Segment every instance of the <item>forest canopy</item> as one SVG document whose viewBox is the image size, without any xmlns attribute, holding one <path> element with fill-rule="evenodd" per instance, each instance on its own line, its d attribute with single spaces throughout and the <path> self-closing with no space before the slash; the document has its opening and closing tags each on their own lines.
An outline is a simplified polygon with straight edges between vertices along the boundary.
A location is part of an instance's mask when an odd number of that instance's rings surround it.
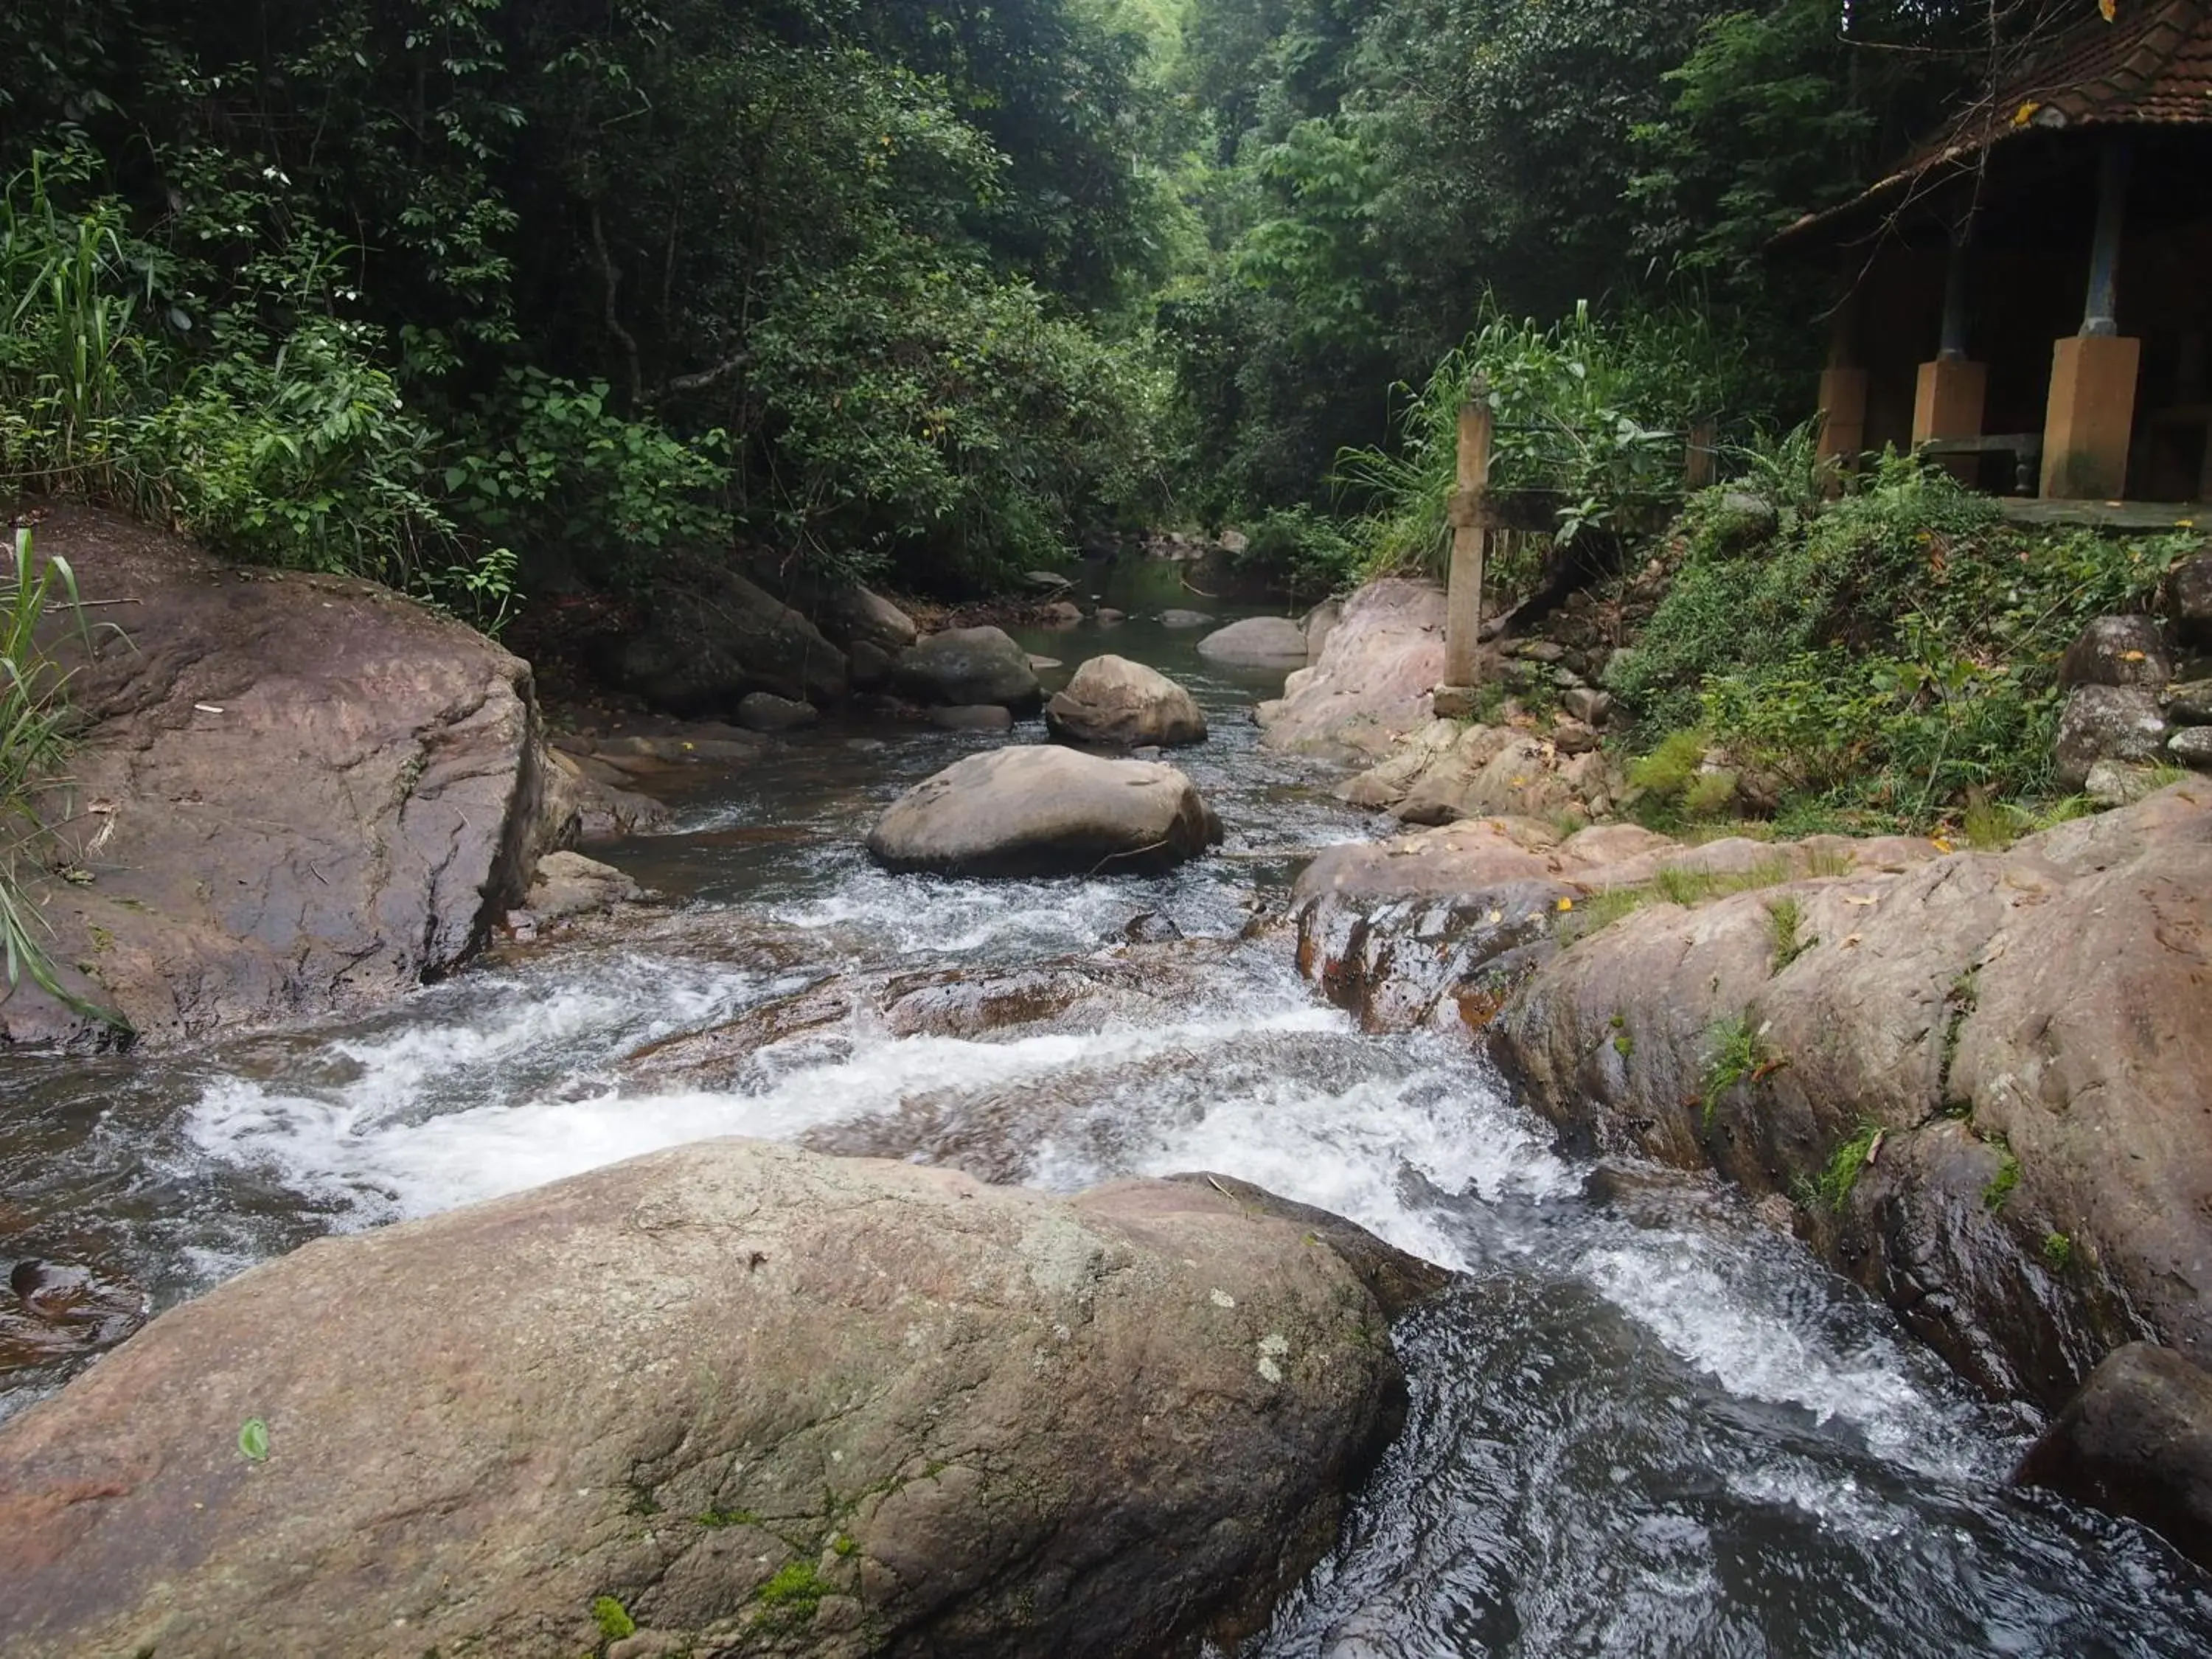
<svg viewBox="0 0 2212 1659">
<path fill-rule="evenodd" d="M 1417 388 L 1478 329 L 1606 315 L 1635 338 L 1620 360 L 1685 406 L 1716 371 L 1691 340 L 1732 342 L 1731 408 L 1748 415 L 1799 403 L 1821 296 L 1761 251 L 1783 225 L 1854 193 L 1903 145 L 2096 0 L 1966 5 L 1885 0 L 337 0 L 333 3 L 57 0 L 0 15 L 0 468 L 18 487 L 118 499 L 248 557 L 377 575 L 486 614 L 523 583 L 641 584 L 666 560 L 756 549 L 927 588 L 971 589 L 1062 552 L 1084 529 L 1364 510 L 1388 468 L 1345 466 L 1346 453 L 1402 458 Z"/>
</svg>

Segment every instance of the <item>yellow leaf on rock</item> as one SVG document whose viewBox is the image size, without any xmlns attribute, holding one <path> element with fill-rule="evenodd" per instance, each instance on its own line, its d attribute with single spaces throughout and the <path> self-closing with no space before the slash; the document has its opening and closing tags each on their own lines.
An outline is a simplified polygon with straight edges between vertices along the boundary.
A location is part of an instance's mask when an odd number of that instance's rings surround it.
<svg viewBox="0 0 2212 1659">
<path fill-rule="evenodd" d="M 1557 908 L 1561 912 L 1571 911 L 1574 907 L 1571 898 L 1562 896 L 1557 902 Z"/>
<path fill-rule="evenodd" d="M 2139 662 L 2145 659 L 2145 653 L 2139 650 L 2130 650 L 2123 653 L 2122 660 L 2130 662 Z"/>
<path fill-rule="evenodd" d="M 2104 20 L 2109 23 L 2115 21 L 2117 7 L 2115 0 L 2099 0 L 2099 10 Z"/>
<path fill-rule="evenodd" d="M 2039 106 L 2036 102 L 2031 100 L 2021 104 L 2014 112 L 2011 121 L 2014 127 L 2024 127 L 2030 122 Z"/>
<path fill-rule="evenodd" d="M 1938 852 L 1948 854 L 1954 850 L 1953 843 L 1946 837 L 1937 836 L 1931 838 L 1932 843 Z"/>
</svg>

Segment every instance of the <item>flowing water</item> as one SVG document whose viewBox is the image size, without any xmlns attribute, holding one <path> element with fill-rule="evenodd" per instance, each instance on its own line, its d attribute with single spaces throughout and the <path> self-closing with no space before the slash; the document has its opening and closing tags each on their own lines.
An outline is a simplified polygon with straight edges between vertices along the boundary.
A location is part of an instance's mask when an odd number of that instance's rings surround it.
<svg viewBox="0 0 2212 1659">
<path fill-rule="evenodd" d="M 1280 932 L 1237 941 L 1253 912 L 1277 906 L 1302 854 L 1374 828 L 1332 803 L 1314 766 L 1260 750 L 1246 711 L 1277 682 L 1205 666 L 1185 635 L 1133 624 L 1029 639 L 1073 664 L 1100 648 L 1148 658 L 1192 686 L 1215 725 L 1212 742 L 1182 757 L 1230 826 L 1224 853 L 1167 878 L 976 884 L 883 875 L 858 847 L 872 814 L 904 787 L 988 739 L 875 726 L 811 732 L 739 775 L 696 778 L 678 834 L 617 848 L 615 860 L 689 907 L 643 942 L 574 946 L 463 975 L 371 1021 L 241 1042 L 178 1062 L 0 1060 L 0 1261 L 40 1255 L 169 1304 L 312 1236 L 427 1213 L 702 1136 L 741 1133 L 952 1155 L 1060 1190 L 1121 1175 L 1215 1169 L 1346 1214 L 1462 1274 L 1398 1333 L 1414 1395 L 1409 1426 L 1358 1498 L 1340 1545 L 1283 1609 L 1261 1650 L 1270 1656 L 2177 1655 L 2212 1651 L 2212 1584 L 2144 1532 L 2001 1484 L 2033 1425 L 1972 1395 L 1869 1302 L 1711 1183 L 1648 1171 L 1594 1171 L 1554 1156 L 1543 1130 L 1461 1041 L 1361 1035 L 1296 977 Z M 1214 940 L 1146 1014 L 975 1040 L 890 1035 L 861 1016 L 766 1049 L 726 1088 L 672 1091 L 626 1079 L 622 1061 L 642 1046 L 856 970 L 959 967 L 981 974 L 1110 947 L 1145 914 Z M 56 1385 L 68 1368 L 1 1335 L 0 1417 Z"/>
</svg>

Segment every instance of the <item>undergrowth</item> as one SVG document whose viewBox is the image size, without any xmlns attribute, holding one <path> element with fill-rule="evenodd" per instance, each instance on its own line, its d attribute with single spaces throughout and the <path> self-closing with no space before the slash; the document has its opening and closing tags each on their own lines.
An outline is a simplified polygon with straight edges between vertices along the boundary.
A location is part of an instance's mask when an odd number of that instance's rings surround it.
<svg viewBox="0 0 2212 1659">
<path fill-rule="evenodd" d="M 2064 649 L 2094 616 L 2151 609 L 2168 570 L 2203 541 L 2194 531 L 2135 538 L 2008 526 L 1993 500 L 1967 491 L 1946 472 L 1890 457 L 1855 492 L 1825 505 L 1779 489 L 1767 533 L 1745 533 L 1742 485 L 1699 494 L 1679 520 L 1681 565 L 1641 637 L 1608 668 L 1607 684 L 1638 714 L 1644 752 L 1631 771 L 1662 821 L 1706 816 L 1723 793 L 1753 779 L 1791 831 L 1927 830 L 1965 820 L 1964 840 L 2000 845 L 2051 809 L 2051 754 L 2062 702 L 2055 672 Z"/>
</svg>

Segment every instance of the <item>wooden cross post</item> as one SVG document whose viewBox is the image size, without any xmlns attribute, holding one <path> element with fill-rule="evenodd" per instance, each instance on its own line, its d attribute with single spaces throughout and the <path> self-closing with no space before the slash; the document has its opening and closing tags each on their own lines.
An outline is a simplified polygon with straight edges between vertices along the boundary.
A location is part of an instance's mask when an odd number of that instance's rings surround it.
<svg viewBox="0 0 2212 1659">
<path fill-rule="evenodd" d="M 1693 491 L 1708 487 L 1717 480 L 1718 424 L 1710 418 L 1692 423 L 1688 431 L 1686 450 L 1685 479 L 1687 489 Z"/>
<path fill-rule="evenodd" d="M 1456 484 L 1451 505 L 1452 545 L 1447 592 L 1445 684 L 1455 687 L 1473 686 L 1475 681 L 1487 532 L 1484 506 L 1488 489 L 1494 422 L 1486 385 L 1479 379 L 1470 386 L 1468 400 L 1461 407 L 1458 422 Z"/>
</svg>

